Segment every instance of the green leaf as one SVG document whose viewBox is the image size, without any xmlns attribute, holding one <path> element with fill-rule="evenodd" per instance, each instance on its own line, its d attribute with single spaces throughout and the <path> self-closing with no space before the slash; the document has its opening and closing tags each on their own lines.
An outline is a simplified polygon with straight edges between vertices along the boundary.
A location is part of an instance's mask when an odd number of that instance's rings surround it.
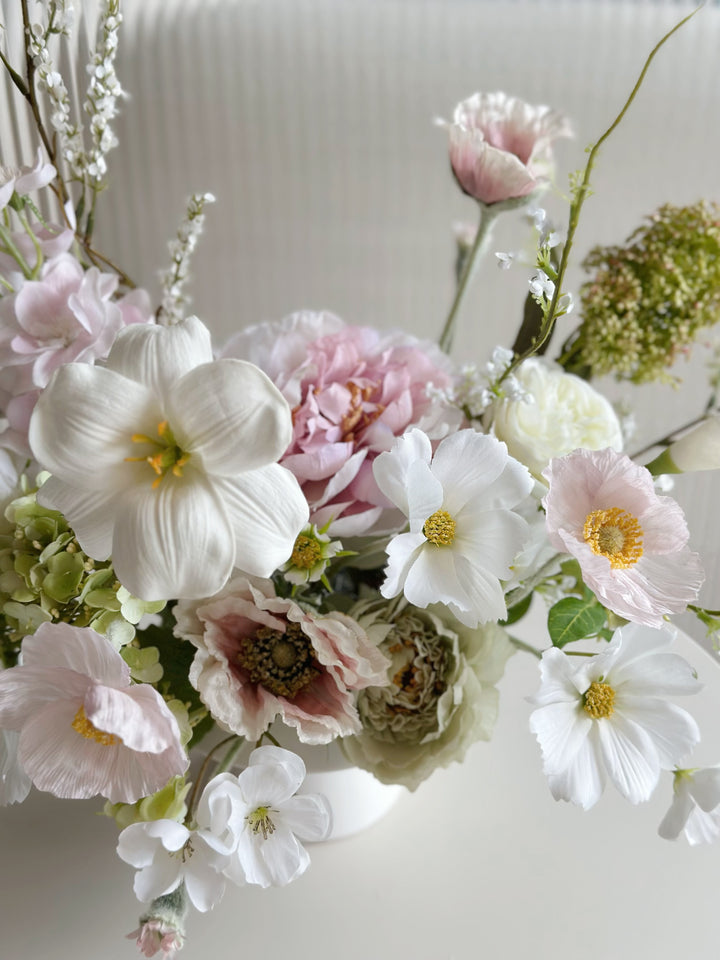
<svg viewBox="0 0 720 960">
<path fill-rule="evenodd" d="M 606 611 L 593 596 L 591 600 L 587 598 L 566 597 L 554 605 L 548 612 L 548 629 L 553 645 L 560 648 L 567 644 L 587 637 L 596 636 L 606 623 Z"/>
<path fill-rule="evenodd" d="M 508 609 L 507 616 L 505 620 L 499 622 L 499 626 L 508 626 L 520 620 L 527 612 L 532 602 L 533 595 L 532 593 Z"/>
</svg>

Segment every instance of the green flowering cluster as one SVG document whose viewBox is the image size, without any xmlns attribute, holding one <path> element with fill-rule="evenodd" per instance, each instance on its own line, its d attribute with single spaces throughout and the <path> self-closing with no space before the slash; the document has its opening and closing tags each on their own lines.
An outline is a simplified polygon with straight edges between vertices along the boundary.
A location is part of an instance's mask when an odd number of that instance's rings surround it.
<svg viewBox="0 0 720 960">
<path fill-rule="evenodd" d="M 567 370 L 589 377 L 609 374 L 636 383 L 655 381 L 676 382 L 667 370 L 696 337 L 699 330 L 715 324 L 720 318 L 720 210 L 717 205 L 702 201 L 686 208 L 665 204 L 628 238 L 624 246 L 595 247 L 585 261 L 584 268 L 597 272 L 581 289 L 582 323 L 560 359 Z"/>
<path fill-rule="evenodd" d="M 111 563 L 94 561 L 82 551 L 71 528 L 61 513 L 37 504 L 36 493 L 25 481 L 23 494 L 9 503 L 0 522 L 0 660 L 6 668 L 16 663 L 23 637 L 32 633 L 44 622 L 64 622 L 80 627 L 89 626 L 107 637 L 117 648 L 129 644 L 135 636 L 135 625 L 144 613 L 155 612 L 165 606 L 164 602 L 149 604 L 132 597 L 117 581 Z M 146 654 L 138 669 L 151 667 Z M 154 679 L 159 678 L 156 666 Z"/>
</svg>

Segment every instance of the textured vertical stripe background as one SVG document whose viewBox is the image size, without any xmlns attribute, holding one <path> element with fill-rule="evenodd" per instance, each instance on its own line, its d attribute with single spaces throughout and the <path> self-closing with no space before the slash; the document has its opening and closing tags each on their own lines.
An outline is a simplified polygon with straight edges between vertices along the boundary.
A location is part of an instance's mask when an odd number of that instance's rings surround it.
<svg viewBox="0 0 720 960">
<path fill-rule="evenodd" d="M 166 249 L 190 192 L 211 190 L 219 202 L 207 210 L 206 231 L 194 261 L 193 308 L 223 338 L 240 326 L 278 317 L 299 308 L 331 308 L 349 322 L 402 327 L 423 336 L 436 337 L 452 295 L 453 221 L 474 220 L 474 207 L 454 186 L 447 164 L 445 133 L 431 123 L 436 116 L 449 116 L 456 101 L 476 90 L 499 89 L 564 110 L 573 118 L 577 140 L 559 145 L 557 187 L 564 191 L 568 172 L 584 164 L 584 147 L 606 129 L 630 90 L 649 51 L 665 30 L 693 7 L 687 3 L 523 0 L 127 0 L 117 72 L 131 97 L 117 126 L 121 145 L 110 157 L 112 189 L 100 200 L 98 241 L 137 281 L 156 290 L 156 271 L 166 263 Z M 720 8 L 706 8 L 663 49 L 628 117 L 602 153 L 576 242 L 576 265 L 594 242 L 618 243 L 661 202 L 690 203 L 703 196 L 720 201 Z M 455 351 L 461 360 L 482 362 L 496 343 L 511 343 L 520 316 L 529 270 L 521 264 L 500 272 L 491 258 L 483 267 L 464 316 Z M 698 349 L 692 362 L 678 365 L 684 389 L 649 387 L 631 391 L 608 385 L 614 397 L 627 395 L 638 408 L 637 448 L 699 413 L 706 398 L 704 356 Z M 687 511 L 695 547 L 703 553 L 708 570 L 704 602 L 720 605 L 720 474 L 680 478 L 675 492 Z M 0 91 L 4 163 L 27 155 L 24 117 L 16 117 Z M 510 215 L 500 224 L 494 249 L 532 252 L 532 239 L 520 215 Z M 545 205 L 562 221 L 565 214 L 560 199 L 549 195 Z M 577 265 L 568 279 L 575 289 L 583 277 Z M 82 3 L 85 19 L 92 23 L 93 3 Z M 8 21 L 16 3 L 1 0 Z M 10 143 L 24 147 L 12 157 Z"/>
</svg>

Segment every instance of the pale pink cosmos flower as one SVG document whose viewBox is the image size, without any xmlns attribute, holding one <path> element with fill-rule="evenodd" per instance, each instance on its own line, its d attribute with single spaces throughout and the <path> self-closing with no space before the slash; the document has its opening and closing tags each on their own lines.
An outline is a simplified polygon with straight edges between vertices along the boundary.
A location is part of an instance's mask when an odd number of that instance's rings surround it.
<svg viewBox="0 0 720 960">
<path fill-rule="evenodd" d="M 188 759 L 181 744 L 178 724 L 159 693 L 147 683 L 132 684 L 129 667 L 107 640 L 88 628 L 77 628 L 61 623 L 45 623 L 23 641 L 23 664 L 0 673 L 0 727 L 19 732 L 18 758 L 25 772 L 37 788 L 63 798 L 88 798 L 99 794 L 114 802 L 132 803 L 161 789 L 171 777 L 184 773 Z"/>
<path fill-rule="evenodd" d="M 356 536 L 387 527 L 391 504 L 379 489 L 372 472 L 372 462 L 412 425 L 420 425 L 432 439 L 439 439 L 459 426 L 461 415 L 457 410 L 427 394 L 427 387 L 448 388 L 452 381 L 450 362 L 435 345 L 399 332 L 382 333 L 370 327 L 346 326 L 333 314 L 303 312 L 290 316 L 279 323 L 250 328 L 231 340 L 222 355 L 246 358 L 263 368 L 283 393 L 293 410 L 293 439 L 281 462 L 296 476 L 309 503 L 311 522 L 321 527 L 332 520 L 329 531 L 332 536 Z"/>
<path fill-rule="evenodd" d="M 125 325 L 122 310 L 111 300 L 118 284 L 118 276 L 101 273 L 95 266 L 86 271 L 71 254 L 63 254 L 44 265 L 40 280 L 25 282 L 14 298 L 14 320 L 3 332 L 3 347 L 0 358 L 4 364 L 31 364 L 33 386 L 42 389 L 47 385 L 53 372 L 61 365 L 73 361 L 91 362 L 107 355 L 117 332 Z"/>
<path fill-rule="evenodd" d="M 656 495 L 651 473 L 625 456 L 609 448 L 601 451 L 577 450 L 564 457 L 553 459 L 544 474 L 550 488 L 543 502 L 549 540 L 556 549 L 569 553 L 580 562 L 583 579 L 607 608 L 625 619 L 653 627 L 661 627 L 666 614 L 681 612 L 697 597 L 703 578 L 700 557 L 687 548 L 688 528 L 681 508 L 672 498 Z"/>
<path fill-rule="evenodd" d="M 552 170 L 552 143 L 556 138 L 573 136 L 569 122 L 563 115 L 546 106 L 534 106 L 501 92 L 487 94 L 477 93 L 457 105 L 449 128 L 451 167 L 461 189 L 475 199 L 487 205 L 525 196 L 544 183 Z"/>
<path fill-rule="evenodd" d="M 188 676 L 216 720 L 237 734 L 256 741 L 277 717 L 296 730 L 300 741 L 315 744 L 326 743 L 335 738 L 359 732 L 360 724 L 353 691 L 386 683 L 387 660 L 370 641 L 354 619 L 336 611 L 322 616 L 306 612 L 294 601 L 276 596 L 271 581 L 239 576 L 212 598 L 195 602 L 180 601 L 174 609 L 177 635 L 191 641 L 198 649 Z"/>
</svg>

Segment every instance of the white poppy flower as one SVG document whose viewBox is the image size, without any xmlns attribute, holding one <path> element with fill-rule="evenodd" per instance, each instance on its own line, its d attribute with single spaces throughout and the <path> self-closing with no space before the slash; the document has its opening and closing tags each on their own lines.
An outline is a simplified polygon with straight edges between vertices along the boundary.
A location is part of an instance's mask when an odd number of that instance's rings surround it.
<svg viewBox="0 0 720 960">
<path fill-rule="evenodd" d="M 119 333 L 104 368 L 74 362 L 60 368 L 40 397 L 30 424 L 30 443 L 39 462 L 53 474 L 38 493 L 38 501 L 61 511 L 70 523 L 84 552 L 96 559 L 112 558 L 117 577 L 133 595 L 145 600 L 210 596 L 225 584 L 234 566 L 259 576 L 268 576 L 291 554 L 295 539 L 309 517 L 307 504 L 294 477 L 276 463 L 290 442 L 292 431 L 289 406 L 265 374 L 249 363 L 230 359 L 213 361 L 209 331 L 196 317 L 173 326 L 132 325 Z"/>
<path fill-rule="evenodd" d="M 675 633 L 632 624 L 617 631 L 605 651 L 593 657 L 571 657 L 554 647 L 544 652 L 540 666 L 542 685 L 530 702 L 536 707 L 529 724 L 541 747 L 546 775 L 554 798 L 568 800 L 587 809 L 595 804 L 603 791 L 607 774 L 621 794 L 633 804 L 648 800 L 658 782 L 661 769 L 672 769 L 689 753 L 701 737 L 695 720 L 683 709 L 667 701 L 665 696 L 695 693 L 702 687 L 690 665 L 680 656 L 666 652 Z"/>
<path fill-rule="evenodd" d="M 665 839 L 676 840 L 682 831 L 691 845 L 713 842 L 720 837 L 720 766 L 695 770 L 681 769 L 674 771 L 674 796 L 671 806 L 658 829 L 659 835 Z"/>
<path fill-rule="evenodd" d="M 464 429 L 442 440 L 433 457 L 430 439 L 415 428 L 396 441 L 391 451 L 381 454 L 374 463 L 375 478 L 381 490 L 409 519 L 410 530 L 393 538 L 387 547 L 388 565 L 381 592 L 387 599 L 403 593 L 410 603 L 422 609 L 435 602 L 444 603 L 465 626 L 501 619 L 507 614 L 502 581 L 511 577 L 510 565 L 528 537 L 527 522 L 511 510 L 531 492 L 534 484 L 526 468 L 508 456 L 505 444 L 490 436 Z"/>
<path fill-rule="evenodd" d="M 237 883 L 246 882 L 264 887 L 285 885 L 300 876 L 310 864 L 310 857 L 299 840 L 318 841 L 327 838 L 331 827 L 331 814 L 326 799 L 319 795 L 295 795 L 305 777 L 305 766 L 301 758 L 289 751 L 273 746 L 256 748 L 251 754 L 247 767 L 236 779 L 243 825 L 236 851 L 225 870 L 225 875 Z"/>
</svg>

